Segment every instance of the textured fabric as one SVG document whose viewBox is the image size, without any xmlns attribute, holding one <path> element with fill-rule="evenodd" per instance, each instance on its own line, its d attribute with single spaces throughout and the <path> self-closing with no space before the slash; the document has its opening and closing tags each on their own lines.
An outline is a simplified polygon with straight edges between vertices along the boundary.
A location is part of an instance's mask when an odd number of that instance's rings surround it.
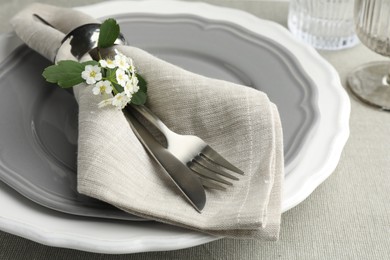
<svg viewBox="0 0 390 260">
<path fill-rule="evenodd" d="M 297 206 L 282 215 L 282 223 L 279 242 L 273 243 L 251 240 L 221 239 L 210 243 L 186 249 L 164 252 L 151 252 L 121 255 L 109 255 L 84 252 L 68 249 L 45 246 L 4 232 L 0 232 L 0 259 L 5 260 L 33 259 L 92 260 L 187 260 L 208 259 L 220 260 L 253 259 L 307 260 L 350 259 L 368 259 L 377 260 L 388 259 L 390 252 L 390 205 L 388 197 L 390 188 L 389 175 L 390 164 L 389 155 L 390 140 L 389 136 L 390 122 L 389 114 L 364 105 L 350 94 L 352 108 L 350 122 L 351 134 L 338 166 L 334 173 L 308 198 Z M 371 61 L 389 59 L 376 54 L 362 45 L 350 49 L 333 52 L 321 52 L 322 56 L 326 59 L 338 70 L 344 86 L 346 76 L 353 68 Z M 261 18 L 273 20 L 286 27 L 288 3 L 236 0 L 208 0 L 204 2 L 242 9 Z M 8 21 L 12 16 L 31 0 L 4 1 L 0 5 L 0 32 L 10 31 Z M 97 2 L 100 0 L 41 0 L 49 3 L 73 6 Z"/>
<path fill-rule="evenodd" d="M 122 111 L 112 107 L 98 108 L 101 97 L 92 95 L 91 86 L 81 84 L 75 88 L 75 95 L 79 103 L 78 178 L 78 192 L 102 200 L 135 215 L 216 235 L 241 238 L 250 238 L 274 240 L 278 238 L 281 212 L 281 191 L 284 167 L 283 162 L 283 149 L 281 125 L 277 109 L 262 92 L 243 86 L 224 81 L 207 78 L 184 70 L 161 60 L 139 49 L 126 46 L 117 46 L 118 50 L 133 59 L 139 73 L 148 81 L 148 106 L 174 131 L 181 134 L 191 134 L 199 136 L 246 173 L 226 191 L 206 190 L 207 203 L 201 214 L 192 208 L 158 166 L 150 157 L 132 131 Z M 78 26 L 93 20 L 73 10 L 39 4 L 35 4 L 20 12 L 11 22 L 18 36 L 32 48 L 44 55 L 51 52 L 56 46 L 42 44 L 42 31 L 40 22 L 31 21 L 32 14 L 37 14 L 56 28 L 66 33 Z M 58 60 L 69 59 L 69 55 L 58 57 Z M 40 25 L 34 29 L 34 24 Z"/>
</svg>

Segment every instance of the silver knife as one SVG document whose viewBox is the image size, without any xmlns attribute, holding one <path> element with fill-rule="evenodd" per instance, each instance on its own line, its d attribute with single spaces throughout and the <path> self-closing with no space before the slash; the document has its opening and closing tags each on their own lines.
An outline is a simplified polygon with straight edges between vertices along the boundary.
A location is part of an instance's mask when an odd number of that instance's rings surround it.
<svg viewBox="0 0 390 260">
<path fill-rule="evenodd" d="M 29 26 L 34 26 L 35 34 L 43 39 L 51 39 L 52 43 L 52 48 L 45 50 L 37 49 L 40 53 L 49 59 L 56 62 L 58 57 L 68 57 L 74 60 L 79 60 L 89 56 L 94 57 L 94 50 L 97 45 L 97 41 L 100 28 L 100 24 L 96 23 L 92 17 L 84 17 L 85 20 L 92 23 L 81 25 L 67 33 L 70 28 L 61 28 L 63 31 L 56 29 L 56 25 L 57 21 L 52 16 L 50 22 L 45 19 L 38 11 L 31 14 L 31 21 L 26 21 L 19 27 L 15 28 L 16 34 L 20 30 L 28 30 Z M 189 170 L 186 165 L 181 162 L 158 142 L 154 138 L 130 113 L 126 113 L 128 117 L 134 132 L 140 141 L 149 152 L 150 154 L 162 168 L 194 208 L 199 212 L 204 208 L 206 201 L 205 191 L 198 177 Z M 125 41 L 121 34 L 115 43 L 124 45 Z M 38 46 L 30 46 L 28 36 L 24 40 L 32 49 Z"/>
<path fill-rule="evenodd" d="M 133 131 L 149 153 L 164 170 L 195 209 L 200 212 L 204 207 L 206 202 L 206 196 L 205 191 L 198 177 L 192 173 L 190 169 L 157 141 L 153 136 L 133 115 L 131 111 L 131 107 L 125 107 L 126 113 L 126 117 Z"/>
</svg>

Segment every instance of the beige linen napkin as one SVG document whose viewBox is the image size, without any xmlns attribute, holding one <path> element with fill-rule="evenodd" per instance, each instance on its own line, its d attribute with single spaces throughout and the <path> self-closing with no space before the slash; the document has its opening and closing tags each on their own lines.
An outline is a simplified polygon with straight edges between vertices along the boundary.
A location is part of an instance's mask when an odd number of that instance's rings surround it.
<svg viewBox="0 0 390 260">
<path fill-rule="evenodd" d="M 209 78 L 189 72 L 157 58 L 140 49 L 127 46 L 117 46 L 118 50 L 132 58 L 139 72 L 148 81 L 148 107 L 160 117 L 172 130 L 182 134 L 193 134 L 202 138 L 221 154 L 245 172 L 244 176 L 225 191 L 207 190 L 207 202 L 202 214 L 193 209 L 158 166 L 150 157 L 133 133 L 123 113 L 113 108 L 98 108 L 100 97 L 91 94 L 91 86 L 80 84 L 74 88 L 79 105 L 78 176 L 78 192 L 102 200 L 135 215 L 212 234 L 240 238 L 277 239 L 279 231 L 281 212 L 281 193 L 284 167 L 283 160 L 282 130 L 276 105 L 272 104 L 264 93 L 251 88 L 224 81 Z M 86 15 L 76 11 L 42 4 L 33 4 L 15 16 L 11 23 L 17 34 L 28 45 L 52 61 L 56 52 L 53 46 L 65 34 L 81 24 L 95 21 Z M 42 24 L 31 16 L 35 13 L 42 17 L 61 32 Z M 48 32 L 53 36 L 47 39 L 40 37 Z M 68 59 L 71 57 L 60 57 L 60 59 Z"/>
</svg>

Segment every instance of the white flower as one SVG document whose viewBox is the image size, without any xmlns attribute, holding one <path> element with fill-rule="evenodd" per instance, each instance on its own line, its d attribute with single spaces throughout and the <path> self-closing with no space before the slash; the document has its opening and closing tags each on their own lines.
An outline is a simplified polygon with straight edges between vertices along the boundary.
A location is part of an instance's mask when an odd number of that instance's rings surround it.
<svg viewBox="0 0 390 260">
<path fill-rule="evenodd" d="M 124 88 L 125 93 L 130 96 L 135 93 L 139 90 L 138 81 L 137 77 L 134 74 L 127 83 L 125 87 Z"/>
<path fill-rule="evenodd" d="M 130 81 L 131 81 L 133 85 L 138 86 L 139 81 L 136 75 L 134 73 L 131 77 Z"/>
<path fill-rule="evenodd" d="M 102 108 L 106 106 L 111 105 L 116 107 L 120 110 L 124 108 L 127 104 L 127 103 L 131 101 L 131 96 L 126 95 L 125 91 L 120 93 L 116 94 L 114 97 L 102 100 L 98 105 L 99 108 Z"/>
<path fill-rule="evenodd" d="M 104 60 L 103 59 L 99 61 L 99 62 L 101 66 L 101 67 L 106 68 L 106 67 L 112 69 L 116 67 L 116 66 L 113 60 L 112 60 L 108 58 Z"/>
<path fill-rule="evenodd" d="M 130 66 L 128 62 L 128 58 L 122 54 L 118 52 L 117 51 L 117 55 L 115 55 L 115 57 L 114 64 L 118 67 L 123 70 L 127 70 L 129 67 Z"/>
<path fill-rule="evenodd" d="M 136 72 L 135 67 L 133 63 L 133 60 L 130 58 L 128 58 L 129 66 L 129 70 L 132 75 L 135 75 Z"/>
<path fill-rule="evenodd" d="M 107 98 L 109 99 L 105 99 L 100 102 L 99 101 L 98 107 L 100 108 L 104 107 L 108 105 L 111 105 L 112 103 L 113 98 Z"/>
<path fill-rule="evenodd" d="M 123 92 L 116 94 L 112 99 L 112 105 L 118 108 L 119 109 L 123 109 L 131 99 L 131 96 L 126 95 L 126 93 L 124 92 Z"/>
<path fill-rule="evenodd" d="M 113 89 L 110 81 L 106 80 L 102 81 L 97 82 L 95 86 L 92 90 L 93 94 L 96 95 L 106 93 L 108 94 L 111 93 Z"/>
<path fill-rule="evenodd" d="M 89 84 L 94 84 L 98 81 L 102 79 L 102 76 L 100 67 L 96 65 L 92 66 L 93 65 L 86 65 L 84 70 L 81 75 L 84 80 L 86 80 L 86 83 Z"/>
<path fill-rule="evenodd" d="M 139 89 L 138 85 L 135 85 L 130 81 L 129 80 L 124 88 L 124 93 L 125 91 L 126 95 L 130 96 L 138 91 Z"/>
<path fill-rule="evenodd" d="M 128 80 L 129 80 L 129 76 L 125 73 L 125 71 L 121 69 L 117 69 L 116 72 L 116 79 L 119 85 L 122 85 L 120 86 L 125 87 Z"/>
</svg>

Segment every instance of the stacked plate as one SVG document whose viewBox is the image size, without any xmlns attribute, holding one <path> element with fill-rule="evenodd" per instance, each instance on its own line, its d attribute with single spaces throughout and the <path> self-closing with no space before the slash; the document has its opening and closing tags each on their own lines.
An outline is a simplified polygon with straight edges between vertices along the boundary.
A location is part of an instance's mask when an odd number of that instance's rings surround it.
<svg viewBox="0 0 390 260">
<path fill-rule="evenodd" d="M 250 86 L 267 93 L 272 101 L 278 105 L 284 130 L 285 170 L 285 181 L 283 199 L 283 211 L 290 209 L 305 199 L 323 181 L 331 174 L 338 162 L 340 154 L 349 134 L 348 123 L 350 107 L 348 98 L 340 83 L 336 71 L 311 48 L 295 41 L 286 29 L 272 22 L 262 20 L 241 11 L 196 3 L 169 1 L 127 1 L 123 2 L 108 2 L 78 9 L 97 18 L 113 17 L 120 23 L 122 32 L 133 46 L 139 47 L 159 57 L 193 72 Z M 77 105 L 70 95 L 58 88 L 47 87 L 40 75 L 49 62 L 21 44 L 12 33 L 0 37 L 0 145 L 0 204 L 4 206 L 0 213 L 0 229 L 45 244 L 95 252 L 114 253 L 127 253 L 178 249 L 205 243 L 219 238 L 130 216 L 106 204 L 78 194 L 76 188 Z"/>
</svg>

